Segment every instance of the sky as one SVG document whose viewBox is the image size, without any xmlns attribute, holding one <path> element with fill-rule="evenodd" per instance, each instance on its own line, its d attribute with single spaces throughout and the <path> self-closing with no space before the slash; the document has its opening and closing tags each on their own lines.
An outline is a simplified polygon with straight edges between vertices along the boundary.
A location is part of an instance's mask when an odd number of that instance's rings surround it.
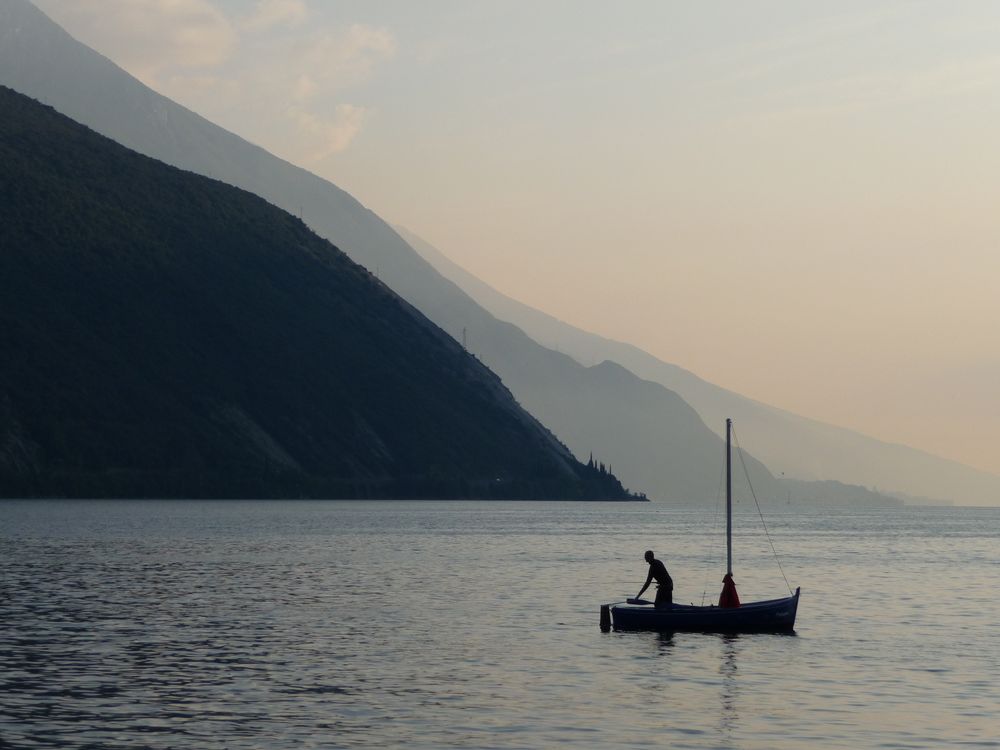
<svg viewBox="0 0 1000 750">
<path fill-rule="evenodd" d="M 336 183 L 392 224 L 403 224 L 498 290 L 586 330 L 631 343 L 724 387 L 793 412 L 921 449 L 1000 474 L 1000 138 L 1000 2 L 753 2 L 385 0 L 35 0 L 54 20 L 150 86 L 249 140 Z"/>
</svg>

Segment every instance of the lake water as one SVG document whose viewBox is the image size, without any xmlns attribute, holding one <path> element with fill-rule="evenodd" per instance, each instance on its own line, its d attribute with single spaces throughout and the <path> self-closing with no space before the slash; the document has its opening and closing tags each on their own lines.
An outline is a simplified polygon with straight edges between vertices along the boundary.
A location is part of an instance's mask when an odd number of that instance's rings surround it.
<svg viewBox="0 0 1000 750">
<path fill-rule="evenodd" d="M 641 552 L 650 547 L 666 562 L 675 582 L 675 601 L 702 603 L 719 595 L 725 552 L 718 509 L 676 509 L 653 504 L 362 502 L 144 502 L 0 501 L 0 747 L 141 748 L 551 748 L 905 748 L 1000 747 L 1000 655 L 997 592 L 1000 552 L 1000 509 L 930 509 L 823 512 L 780 507 L 765 516 L 789 585 L 803 587 L 796 634 L 737 636 L 599 632 L 599 605 L 634 595 L 646 576 Z M 735 518 L 734 573 L 743 600 L 784 596 L 788 591 L 756 516 L 740 510 Z"/>
</svg>

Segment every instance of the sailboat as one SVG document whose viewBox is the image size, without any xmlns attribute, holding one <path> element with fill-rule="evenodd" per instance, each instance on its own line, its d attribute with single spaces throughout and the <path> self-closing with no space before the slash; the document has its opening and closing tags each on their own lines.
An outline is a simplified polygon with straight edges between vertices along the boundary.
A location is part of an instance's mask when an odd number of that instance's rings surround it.
<svg viewBox="0 0 1000 750">
<path fill-rule="evenodd" d="M 601 605 L 601 630 L 647 630 L 663 632 L 704 632 L 729 633 L 793 632 L 800 592 L 798 587 L 790 597 L 746 603 L 740 603 L 733 579 L 732 550 L 732 472 L 731 468 L 732 420 L 726 419 L 726 515 L 727 571 L 723 580 L 724 586 L 718 606 L 674 605 L 659 608 L 644 600 L 635 600 Z"/>
</svg>

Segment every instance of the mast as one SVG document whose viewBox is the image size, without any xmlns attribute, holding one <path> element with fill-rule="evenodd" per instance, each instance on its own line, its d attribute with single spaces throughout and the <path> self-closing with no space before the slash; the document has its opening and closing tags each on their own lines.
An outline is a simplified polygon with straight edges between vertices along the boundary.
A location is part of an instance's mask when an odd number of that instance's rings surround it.
<svg viewBox="0 0 1000 750">
<path fill-rule="evenodd" d="M 732 492 L 731 469 L 731 419 L 727 417 L 726 422 L 726 527 L 727 549 L 727 574 L 732 575 Z"/>
</svg>

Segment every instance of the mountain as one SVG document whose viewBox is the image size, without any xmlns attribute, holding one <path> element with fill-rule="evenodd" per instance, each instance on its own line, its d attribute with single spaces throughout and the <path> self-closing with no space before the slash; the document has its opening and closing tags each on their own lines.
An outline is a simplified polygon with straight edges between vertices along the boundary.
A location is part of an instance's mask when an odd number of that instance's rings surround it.
<svg viewBox="0 0 1000 750">
<path fill-rule="evenodd" d="M 14 91 L 0 87 L 0 351 L 0 485 L 5 495 L 425 497 L 626 498 L 613 476 L 577 462 L 565 446 L 520 407 L 495 375 L 391 290 L 294 217 L 252 194 L 141 156 Z"/>
<path fill-rule="evenodd" d="M 754 454 L 772 469 L 801 480 L 818 482 L 836 480 L 880 489 L 911 502 L 935 502 L 991 505 L 1000 503 L 1000 477 L 902 445 L 884 442 L 847 429 L 832 426 L 750 399 L 706 381 L 681 367 L 662 361 L 635 346 L 589 333 L 503 295 L 450 260 L 439 250 L 405 228 L 396 227 L 405 240 L 449 280 L 453 281 L 496 317 L 516 325 L 541 344 L 567 354 L 586 366 L 611 359 L 645 379 L 661 384 L 677 393 L 698 412 L 708 425 L 721 433 L 726 417 L 732 417 L 743 433 L 753 437 Z"/>
<path fill-rule="evenodd" d="M 208 175 L 250 191 L 301 217 L 316 233 L 335 244 L 458 340 L 468 333 L 471 352 L 497 373 L 527 410 L 561 437 L 578 458 L 594 454 L 598 462 L 611 465 L 629 486 L 640 488 L 656 500 L 695 501 L 715 498 L 722 442 L 683 399 L 662 385 L 643 380 L 627 370 L 610 364 L 585 367 L 569 356 L 543 347 L 515 326 L 497 319 L 424 260 L 384 221 L 336 186 L 281 160 L 152 91 L 105 58 L 76 41 L 25 0 L 10 0 L 0 8 L 0 82 L 34 97 L 132 149 L 187 170 Z M 786 493 L 761 463 L 751 459 L 752 473 L 763 493 L 784 497 Z"/>
</svg>

